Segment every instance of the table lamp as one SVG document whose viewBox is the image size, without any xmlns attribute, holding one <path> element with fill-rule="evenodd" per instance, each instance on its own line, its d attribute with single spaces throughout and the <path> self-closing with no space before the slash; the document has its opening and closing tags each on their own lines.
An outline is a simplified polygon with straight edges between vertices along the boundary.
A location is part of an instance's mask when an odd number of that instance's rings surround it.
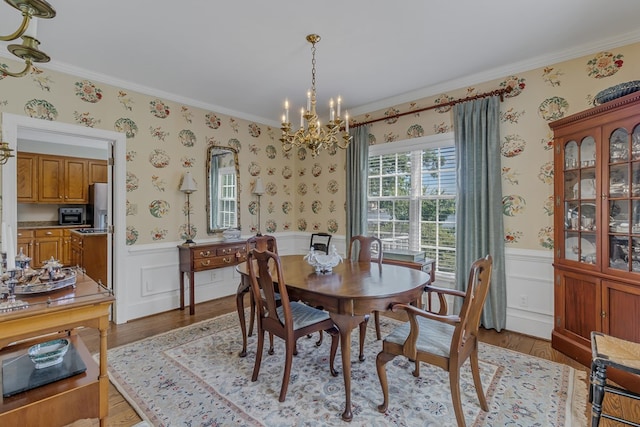
<svg viewBox="0 0 640 427">
<path fill-rule="evenodd" d="M 261 232 L 260 223 L 261 225 L 260 216 L 260 212 L 261 208 L 260 199 L 262 195 L 263 195 L 265 191 L 262 179 L 258 177 L 255 182 L 253 192 L 253 194 L 257 196 L 257 214 L 258 218 L 256 234 L 258 236 L 262 236 Z"/>
<path fill-rule="evenodd" d="M 190 213 L 191 209 L 190 202 L 190 194 L 197 190 L 196 184 L 192 177 L 190 172 L 186 172 L 183 177 L 181 186 L 180 187 L 180 191 L 186 194 L 186 205 L 187 225 L 186 236 L 187 238 L 183 245 L 192 245 L 196 243 L 192 239 L 192 231 L 190 221 Z"/>
</svg>

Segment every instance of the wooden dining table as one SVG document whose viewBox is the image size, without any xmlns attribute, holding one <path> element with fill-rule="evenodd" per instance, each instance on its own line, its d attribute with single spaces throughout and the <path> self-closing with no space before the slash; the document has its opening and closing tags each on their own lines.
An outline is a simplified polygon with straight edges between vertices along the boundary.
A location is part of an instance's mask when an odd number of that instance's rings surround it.
<svg viewBox="0 0 640 427">
<path fill-rule="evenodd" d="M 351 406 L 351 331 L 363 321 L 365 317 L 374 311 L 387 311 L 392 303 L 412 303 L 420 299 L 426 286 L 431 283 L 431 274 L 422 271 L 401 266 L 366 262 L 344 261 L 336 266 L 331 273 L 316 273 L 314 268 L 304 260 L 302 255 L 289 255 L 280 257 L 290 299 L 301 301 L 313 306 L 322 307 L 329 313 L 340 334 L 341 352 L 346 401 L 342 419 L 350 422 L 353 416 Z M 244 295 L 250 290 L 250 280 L 246 261 L 237 265 L 236 270 L 241 274 L 241 282 L 238 288 L 236 301 L 243 334 L 243 351 L 246 355 L 246 330 L 244 312 Z"/>
</svg>

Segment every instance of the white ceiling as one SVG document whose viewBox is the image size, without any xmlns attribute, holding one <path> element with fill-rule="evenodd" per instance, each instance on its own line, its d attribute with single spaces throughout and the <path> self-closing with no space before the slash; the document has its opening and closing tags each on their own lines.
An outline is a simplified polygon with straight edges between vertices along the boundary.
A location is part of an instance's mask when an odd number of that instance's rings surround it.
<svg viewBox="0 0 640 427">
<path fill-rule="evenodd" d="M 459 88 L 640 40 L 640 1 L 632 0 L 448 0 L 347 0 L 302 1 L 286 0 L 230 0 L 224 1 L 190 0 L 47 0 L 56 8 L 57 16 L 51 20 L 39 20 L 38 35 L 42 48 L 53 60 L 41 66 L 200 107 L 276 125 L 282 115 L 284 99 L 288 98 L 297 111 L 305 102 L 305 94 L 311 83 L 311 45 L 304 39 L 308 33 L 318 33 L 321 37 L 316 56 L 318 104 L 326 106 L 330 97 L 341 95 L 352 116 L 453 89 Z M 5 3 L 0 3 L 0 35 L 6 35 L 17 27 L 21 14 Z M 13 59 L 4 46 L 0 46 L 0 56 Z"/>
</svg>

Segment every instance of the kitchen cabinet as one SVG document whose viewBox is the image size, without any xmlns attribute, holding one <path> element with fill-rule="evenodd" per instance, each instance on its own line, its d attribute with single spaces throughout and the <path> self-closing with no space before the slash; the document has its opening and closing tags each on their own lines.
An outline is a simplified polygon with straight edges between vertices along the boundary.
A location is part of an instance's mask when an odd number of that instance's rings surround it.
<svg viewBox="0 0 640 427">
<path fill-rule="evenodd" d="M 38 180 L 37 171 L 37 162 L 38 156 L 30 153 L 18 153 L 16 163 L 17 173 L 16 190 L 18 203 L 38 202 L 37 184 Z"/>
<path fill-rule="evenodd" d="M 17 231 L 17 246 L 18 254 L 22 250 L 23 254 L 28 257 L 33 259 L 33 251 L 35 243 L 35 231 L 28 229 L 20 229 L 20 227 Z"/>
<path fill-rule="evenodd" d="M 70 226 L 64 227 L 48 227 L 18 228 L 17 233 L 17 246 L 18 252 L 22 248 L 24 254 L 32 259 L 31 265 L 34 269 L 42 267 L 43 263 L 53 257 L 64 265 L 69 266 L 81 265 L 80 263 L 72 262 L 72 235 Z M 84 226 L 73 226 L 75 228 Z"/>
<path fill-rule="evenodd" d="M 640 343 L 640 91 L 551 123 L 554 134 L 554 327 L 552 334 L 552 346 L 588 366 L 591 361 L 590 331 L 600 331 L 631 341 Z M 629 386 L 630 378 L 618 371 L 609 376 L 616 382 Z"/>
<path fill-rule="evenodd" d="M 108 183 L 108 164 L 106 160 L 99 160 L 89 159 L 88 162 L 88 167 L 89 179 L 88 184 L 90 185 L 96 183 Z"/>
<path fill-rule="evenodd" d="M 32 267 L 37 268 L 41 267 L 48 260 L 52 258 L 56 260 L 61 260 L 63 253 L 63 243 L 62 239 L 63 235 L 63 230 L 59 228 L 52 228 L 48 229 L 35 229 L 35 244 L 34 253 L 32 259 Z"/>
<path fill-rule="evenodd" d="M 89 166 L 89 159 L 18 152 L 17 186 L 18 202 L 27 203 L 83 204 L 88 204 Z"/>
<path fill-rule="evenodd" d="M 70 232 L 71 238 L 71 265 L 82 267 L 86 274 L 97 282 L 107 286 L 107 243 L 108 233 L 83 233 L 73 230 Z"/>
</svg>

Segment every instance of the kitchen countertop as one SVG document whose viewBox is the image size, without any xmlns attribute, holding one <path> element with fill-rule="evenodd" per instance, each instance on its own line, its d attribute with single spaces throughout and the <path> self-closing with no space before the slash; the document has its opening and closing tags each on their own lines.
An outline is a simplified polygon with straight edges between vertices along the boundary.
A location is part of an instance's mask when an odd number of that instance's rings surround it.
<svg viewBox="0 0 640 427">
<path fill-rule="evenodd" d="M 23 222 L 17 222 L 17 229 L 30 229 L 53 228 L 64 228 L 66 229 L 71 228 L 86 228 L 91 226 L 88 224 L 61 225 L 56 221 L 25 221 Z"/>
</svg>

